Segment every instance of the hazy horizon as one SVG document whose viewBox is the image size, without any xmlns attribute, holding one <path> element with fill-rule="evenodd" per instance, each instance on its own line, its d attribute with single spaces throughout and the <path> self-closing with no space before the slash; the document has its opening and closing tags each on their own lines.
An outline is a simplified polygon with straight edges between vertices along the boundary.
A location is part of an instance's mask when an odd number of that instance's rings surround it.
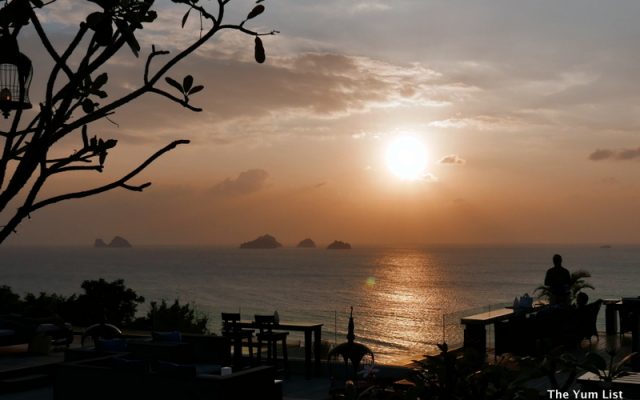
<svg viewBox="0 0 640 400">
<path fill-rule="evenodd" d="M 142 194 L 118 190 L 96 197 L 54 205 L 32 214 L 5 243 L 9 245 L 91 245 L 94 239 L 121 235 L 135 245 L 237 245 L 269 232 L 285 245 L 310 237 L 320 244 L 342 239 L 356 246 L 417 244 L 566 243 L 611 244 L 638 243 L 637 210 L 640 199 L 640 82 L 637 78 L 640 1 L 623 0 L 613 4 L 592 0 L 518 2 L 491 0 L 475 3 L 458 0 L 361 0 L 321 2 L 284 0 L 264 3 L 267 11 L 250 24 L 257 29 L 282 31 L 280 35 L 264 37 L 267 61 L 260 65 L 253 62 L 253 38 L 232 34 L 220 35 L 167 75 L 178 78 L 189 73 L 206 88 L 191 100 L 205 111 L 195 114 L 150 93 L 111 117 L 119 126 L 105 121 L 95 125 L 95 134 L 120 141 L 109 156 L 104 173 L 80 172 L 50 179 L 42 196 L 97 186 L 123 174 L 173 139 L 189 139 L 193 142 L 168 153 L 130 183 L 153 182 Z M 183 30 L 179 25 L 186 8 L 166 0 L 154 4 L 159 20 L 140 31 L 141 55 L 136 60 L 126 48 L 110 62 L 107 88 L 111 99 L 141 84 L 144 61 L 152 44 L 172 51 L 199 34 L 199 21 L 192 17 Z M 83 18 L 99 6 L 86 1 L 58 0 L 43 13 L 43 23 L 57 49 L 68 43 Z M 34 74 L 30 97 L 34 105 L 42 99 L 44 76 L 51 66 L 31 26 L 21 32 L 21 51 L 33 60 Z M 238 23 L 256 2 L 232 0 L 226 18 Z M 412 140 L 395 152 L 393 147 L 402 140 Z M 78 147 L 75 142 L 62 144 L 68 151 Z"/>
</svg>

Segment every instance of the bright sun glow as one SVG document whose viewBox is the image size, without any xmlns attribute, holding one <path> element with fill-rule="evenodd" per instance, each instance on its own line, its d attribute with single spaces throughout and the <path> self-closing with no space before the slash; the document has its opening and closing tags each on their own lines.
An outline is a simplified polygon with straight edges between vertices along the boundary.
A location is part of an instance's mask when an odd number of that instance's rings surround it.
<svg viewBox="0 0 640 400">
<path fill-rule="evenodd" d="M 386 152 L 386 164 L 390 171 L 397 177 L 404 180 L 418 180 L 424 176 L 427 163 L 427 157 L 426 150 L 422 142 L 415 137 L 407 136 L 395 138 L 388 146 Z"/>
</svg>

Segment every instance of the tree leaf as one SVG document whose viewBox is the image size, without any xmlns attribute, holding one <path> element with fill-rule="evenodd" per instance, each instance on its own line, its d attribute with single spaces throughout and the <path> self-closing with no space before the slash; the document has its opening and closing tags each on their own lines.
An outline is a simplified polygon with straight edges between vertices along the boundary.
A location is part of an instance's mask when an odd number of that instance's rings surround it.
<svg viewBox="0 0 640 400">
<path fill-rule="evenodd" d="M 150 23 L 156 20 L 157 18 L 157 12 L 153 10 L 151 10 L 147 12 L 147 13 L 140 17 L 140 21 L 147 23 Z"/>
<path fill-rule="evenodd" d="M 95 104 L 89 99 L 85 99 L 82 103 L 82 105 L 81 105 L 84 112 L 88 114 L 93 112 L 95 109 Z"/>
<path fill-rule="evenodd" d="M 265 11 L 265 8 L 262 4 L 255 6 L 248 15 L 246 19 L 248 20 L 254 18 L 259 15 Z"/>
<path fill-rule="evenodd" d="M 184 91 L 181 85 L 175 80 L 169 77 L 165 77 L 165 81 L 172 86 L 177 89 L 182 93 L 184 93 Z"/>
<path fill-rule="evenodd" d="M 256 62 L 260 63 L 264 63 L 266 59 L 265 51 L 263 45 L 262 41 L 259 36 L 255 36 L 255 45 L 254 54 Z"/>
<path fill-rule="evenodd" d="M 188 95 L 191 95 L 199 92 L 204 89 L 204 86 L 202 85 L 198 85 L 196 86 L 195 86 L 189 90 Z"/>
<path fill-rule="evenodd" d="M 184 15 L 182 18 L 181 26 L 183 29 L 185 25 L 189 16 L 191 9 L 191 7 Z"/>
<path fill-rule="evenodd" d="M 140 46 L 132 31 L 126 21 L 118 19 L 115 20 L 116 25 L 121 33 L 122 33 L 125 40 L 136 57 L 139 57 Z"/>
<path fill-rule="evenodd" d="M 108 139 L 104 144 L 105 149 L 109 149 L 115 147 L 117 144 L 117 140 L 115 139 Z"/>
<path fill-rule="evenodd" d="M 108 152 L 106 150 L 99 153 L 99 162 L 101 166 L 105 164 L 104 163 L 108 154 Z"/>
<path fill-rule="evenodd" d="M 92 88 L 97 89 L 101 88 L 103 86 L 107 83 L 108 79 L 108 75 L 106 72 L 101 74 L 94 80 L 92 87 Z"/>
<path fill-rule="evenodd" d="M 188 93 L 191 88 L 193 84 L 193 78 L 191 75 L 187 75 L 183 80 L 183 89 L 184 93 Z"/>
</svg>

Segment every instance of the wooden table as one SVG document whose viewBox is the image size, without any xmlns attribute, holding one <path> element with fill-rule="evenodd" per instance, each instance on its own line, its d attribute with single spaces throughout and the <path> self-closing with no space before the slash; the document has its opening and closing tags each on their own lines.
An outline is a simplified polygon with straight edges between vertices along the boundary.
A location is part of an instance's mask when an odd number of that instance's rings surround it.
<svg viewBox="0 0 640 400">
<path fill-rule="evenodd" d="M 492 324 L 508 319 L 514 316 L 536 312 L 548 305 L 546 304 L 535 304 L 533 307 L 529 308 L 515 310 L 511 307 L 501 308 L 461 318 L 461 324 L 465 326 L 464 335 L 464 348 L 473 348 L 482 353 L 486 353 L 486 326 Z"/>
<path fill-rule="evenodd" d="M 315 365 L 315 374 L 321 374 L 321 361 L 320 357 L 321 349 L 321 332 L 323 324 L 318 323 L 281 322 L 273 326 L 273 330 L 300 331 L 304 333 L 305 363 L 306 378 L 311 378 L 314 365 Z M 258 329 L 258 325 L 253 321 L 241 321 L 236 325 L 241 328 L 245 328 Z M 312 364 L 312 353 L 314 358 Z"/>
<path fill-rule="evenodd" d="M 477 350 L 482 354 L 486 352 L 486 326 L 512 317 L 515 313 L 513 309 L 503 308 L 494 310 L 462 318 L 460 323 L 465 326 L 464 335 L 464 348 L 473 348 Z"/>
</svg>

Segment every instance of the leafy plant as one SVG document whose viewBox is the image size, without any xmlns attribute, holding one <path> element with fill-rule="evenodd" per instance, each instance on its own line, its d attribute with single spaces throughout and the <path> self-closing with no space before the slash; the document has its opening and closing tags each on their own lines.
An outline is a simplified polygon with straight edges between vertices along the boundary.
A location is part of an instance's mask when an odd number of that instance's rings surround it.
<svg viewBox="0 0 640 400">
<path fill-rule="evenodd" d="M 37 295 L 30 293 L 27 294 L 22 301 L 22 313 L 24 316 L 36 318 L 60 317 L 64 318 L 67 314 L 69 304 L 76 300 L 74 295 L 68 298 L 58 294 L 52 294 L 41 292 Z"/>
<path fill-rule="evenodd" d="M 131 324 L 136 314 L 137 305 L 145 301 L 144 297 L 140 296 L 133 290 L 125 286 L 123 279 L 114 280 L 113 282 L 108 282 L 101 278 L 98 280 L 87 280 L 83 282 L 81 286 L 85 293 L 78 296 L 76 301 L 71 304 L 69 313 L 72 319 L 71 322 L 83 326 L 88 326 L 95 323 L 102 322 L 108 322 L 120 326 L 125 326 Z"/>
<path fill-rule="evenodd" d="M 577 361 L 573 355 L 565 351 L 563 346 L 559 346 L 538 357 L 526 357 L 519 359 L 517 363 L 523 377 L 527 380 L 545 377 L 548 379 L 551 388 L 565 392 L 569 390 L 576 380 L 578 370 L 577 365 Z M 558 379 L 559 376 L 565 376 L 564 382 Z"/>
<path fill-rule="evenodd" d="M 570 280 L 570 284 L 571 304 L 575 303 L 578 293 L 586 289 L 590 289 L 594 290 L 596 288 L 585 279 L 592 277 L 588 271 L 584 270 L 576 270 L 571 273 Z M 534 293 L 537 293 L 537 298 L 545 300 L 549 300 L 551 296 L 551 292 L 550 287 L 545 285 L 541 285 L 535 289 Z"/>
<path fill-rule="evenodd" d="M 0 314 L 4 314 L 17 313 L 20 311 L 21 303 L 20 296 L 12 291 L 11 287 L 4 285 L 0 286 Z"/>
<path fill-rule="evenodd" d="M 164 299 L 159 304 L 156 302 L 150 302 L 151 307 L 146 316 L 146 318 L 136 321 L 136 325 L 147 329 L 161 331 L 176 330 L 187 333 L 207 333 L 208 316 L 198 316 L 194 306 L 188 303 L 182 306 L 177 298 L 170 307 Z"/>
<path fill-rule="evenodd" d="M 455 352 L 450 352 L 446 344 L 438 344 L 441 354 L 434 356 L 427 356 L 425 360 L 417 361 L 415 397 L 442 400 L 474 399 L 485 400 L 537 399 L 539 394 L 536 390 L 528 388 L 523 384 L 530 378 L 529 371 L 523 370 L 502 358 L 498 363 L 489 365 L 484 360 L 478 364 L 478 354 Z"/>
<path fill-rule="evenodd" d="M 617 352 L 612 349 L 606 351 L 610 359 L 607 360 L 601 355 L 597 353 L 591 352 L 586 355 L 584 360 L 579 365 L 579 367 L 598 376 L 599 379 L 604 382 L 611 382 L 615 379 L 624 376 L 628 374 L 625 368 L 627 363 L 631 361 L 638 353 L 631 353 L 621 358 L 617 359 Z"/>
</svg>

